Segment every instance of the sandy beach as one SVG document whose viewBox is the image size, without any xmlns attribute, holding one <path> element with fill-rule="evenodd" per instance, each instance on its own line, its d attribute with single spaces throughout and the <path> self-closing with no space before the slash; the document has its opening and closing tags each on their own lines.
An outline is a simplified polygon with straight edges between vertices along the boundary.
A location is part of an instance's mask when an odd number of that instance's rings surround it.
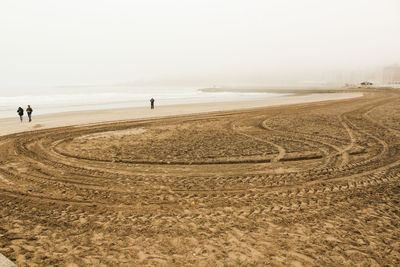
<svg viewBox="0 0 400 267">
<path fill-rule="evenodd" d="M 156 106 L 155 110 L 150 110 L 150 108 L 140 107 L 102 110 L 92 110 L 57 113 L 36 116 L 33 112 L 33 122 L 28 124 L 26 115 L 24 122 L 21 124 L 17 115 L 13 118 L 0 118 L 0 135 L 5 135 L 18 132 L 37 130 L 65 126 L 122 121 L 166 117 L 202 113 L 256 108 L 270 106 L 275 106 L 323 101 L 352 98 L 362 96 L 362 93 L 357 92 L 339 93 L 318 93 L 312 94 L 308 93 L 309 94 L 300 96 L 295 95 L 291 96 L 285 96 L 263 100 L 253 101 L 226 102 L 216 103 L 204 103 L 180 105 Z"/>
<path fill-rule="evenodd" d="M 154 111 L 141 108 L 63 113 L 34 117 L 34 122 L 20 124 L 18 118 L 0 119 L 0 252 L 19 266 L 300 266 L 400 266 L 400 152 L 400 93 L 395 90 L 367 90 L 363 93 L 307 95 L 300 97 L 288 97 L 268 101 L 156 107 Z"/>
</svg>

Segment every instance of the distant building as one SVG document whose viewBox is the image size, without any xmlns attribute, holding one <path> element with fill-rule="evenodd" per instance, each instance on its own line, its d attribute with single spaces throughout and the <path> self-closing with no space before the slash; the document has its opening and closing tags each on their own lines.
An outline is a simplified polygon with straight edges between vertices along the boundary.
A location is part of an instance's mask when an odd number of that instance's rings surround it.
<svg viewBox="0 0 400 267">
<path fill-rule="evenodd" d="M 361 82 L 360 85 L 364 87 L 368 87 L 373 85 L 373 83 L 365 81 L 366 82 Z"/>
<path fill-rule="evenodd" d="M 389 66 L 384 68 L 383 71 L 383 83 L 386 84 L 400 84 L 400 66 L 398 65 L 392 65 L 394 66 Z"/>
</svg>

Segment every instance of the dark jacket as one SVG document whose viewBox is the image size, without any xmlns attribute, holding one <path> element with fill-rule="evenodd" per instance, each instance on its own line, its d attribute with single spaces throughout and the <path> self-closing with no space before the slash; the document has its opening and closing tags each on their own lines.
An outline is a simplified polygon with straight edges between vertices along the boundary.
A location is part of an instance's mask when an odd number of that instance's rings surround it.
<svg viewBox="0 0 400 267">
<path fill-rule="evenodd" d="M 24 111 L 20 106 L 17 111 L 18 115 L 21 116 L 24 114 Z"/>
</svg>

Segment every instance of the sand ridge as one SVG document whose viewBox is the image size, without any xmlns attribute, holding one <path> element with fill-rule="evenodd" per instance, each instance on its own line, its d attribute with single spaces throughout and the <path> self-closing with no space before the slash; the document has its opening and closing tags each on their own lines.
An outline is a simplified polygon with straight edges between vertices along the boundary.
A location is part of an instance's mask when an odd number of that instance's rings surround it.
<svg viewBox="0 0 400 267">
<path fill-rule="evenodd" d="M 79 266 L 190 265 L 245 266 L 249 265 L 296 266 L 352 266 L 356 265 L 381 266 L 395 266 L 400 264 L 400 229 L 399 225 L 400 171 L 400 94 L 396 91 L 376 91 L 361 98 L 315 103 L 145 120 L 48 129 L 9 135 L 0 137 L 0 205 L 0 252 L 20 265 L 62 265 L 75 264 Z"/>
</svg>

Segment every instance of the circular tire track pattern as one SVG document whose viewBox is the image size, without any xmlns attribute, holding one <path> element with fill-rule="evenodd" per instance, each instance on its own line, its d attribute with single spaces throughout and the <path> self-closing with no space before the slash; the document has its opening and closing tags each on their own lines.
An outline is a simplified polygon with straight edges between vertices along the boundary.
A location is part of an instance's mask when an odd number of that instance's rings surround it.
<svg viewBox="0 0 400 267">
<path fill-rule="evenodd" d="M 399 94 L 389 91 L 376 91 L 358 99 L 281 107 L 112 124 L 60 128 L 0 136 L 0 252 L 23 266 L 76 264 L 80 266 L 185 265 L 253 265 L 334 266 L 351 265 L 394 266 L 400 264 L 400 179 L 400 125 Z"/>
</svg>

